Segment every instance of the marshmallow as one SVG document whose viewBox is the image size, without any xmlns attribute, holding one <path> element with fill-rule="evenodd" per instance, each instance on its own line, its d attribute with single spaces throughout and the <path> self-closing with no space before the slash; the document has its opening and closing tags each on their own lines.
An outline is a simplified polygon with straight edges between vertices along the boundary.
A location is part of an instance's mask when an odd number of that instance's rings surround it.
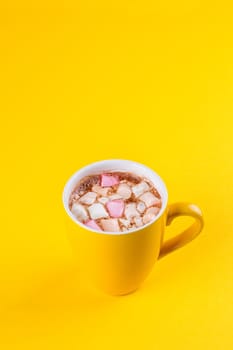
<svg viewBox="0 0 233 350">
<path fill-rule="evenodd" d="M 74 201 L 73 202 L 78 200 L 80 197 L 77 193 L 74 193 L 72 194 L 70 199 L 72 200 L 70 201 Z"/>
<path fill-rule="evenodd" d="M 145 192 L 149 190 L 149 187 L 147 183 L 143 181 L 138 184 L 132 187 L 132 190 L 135 196 L 135 197 L 139 197 L 141 195 Z"/>
<path fill-rule="evenodd" d="M 108 217 L 109 216 L 103 205 L 100 203 L 96 203 L 92 204 L 89 208 L 88 206 L 88 210 L 92 219 L 96 219 Z"/>
<path fill-rule="evenodd" d="M 85 222 L 85 225 L 96 230 L 101 230 L 101 229 L 97 223 L 96 224 L 95 220 L 87 220 L 89 221 Z"/>
<path fill-rule="evenodd" d="M 142 218 L 139 216 L 134 218 L 134 222 L 136 226 L 136 227 L 140 227 L 143 226 Z"/>
<path fill-rule="evenodd" d="M 105 197 L 100 197 L 98 200 L 100 203 L 105 204 L 109 201 L 109 198 Z"/>
<path fill-rule="evenodd" d="M 146 207 L 144 203 L 140 201 L 137 205 L 137 210 L 141 213 L 143 213 L 145 211 Z"/>
<path fill-rule="evenodd" d="M 146 224 L 153 220 L 156 216 L 153 214 L 144 214 L 143 219 L 142 219 L 144 224 Z"/>
<path fill-rule="evenodd" d="M 92 188 L 92 192 L 93 191 L 102 196 L 105 197 L 107 196 L 108 192 L 110 189 L 110 187 L 104 187 L 104 188 L 98 185 L 94 185 Z"/>
<path fill-rule="evenodd" d="M 110 195 L 107 197 L 111 200 L 120 199 L 123 199 L 121 198 L 123 197 L 118 194 L 112 194 L 114 195 Z"/>
<path fill-rule="evenodd" d="M 108 201 L 106 205 L 106 206 L 111 217 L 116 218 L 117 218 L 121 217 L 124 211 L 124 201 L 120 199 L 118 199 L 116 200 Z"/>
<path fill-rule="evenodd" d="M 125 210 L 125 215 L 128 220 L 129 220 L 134 217 L 137 216 L 139 216 L 139 214 L 137 210 L 136 209 L 136 204 L 134 203 L 130 203 L 126 205 Z"/>
<path fill-rule="evenodd" d="M 117 219 L 102 219 L 101 222 L 102 228 L 103 226 L 104 231 L 117 232 L 119 232 L 120 231 L 120 227 Z"/>
<path fill-rule="evenodd" d="M 160 209 L 157 207 L 151 207 L 147 209 L 145 213 L 146 214 L 151 214 L 156 215 L 159 213 Z"/>
<path fill-rule="evenodd" d="M 131 193 L 132 193 L 129 185 L 125 184 L 126 183 L 122 183 L 118 186 L 117 193 L 117 194 L 121 196 L 121 197 L 125 199 L 129 199 L 131 197 Z"/>
<path fill-rule="evenodd" d="M 159 212 L 161 210 L 157 207 L 151 207 L 147 209 L 143 217 L 143 223 L 146 224 L 153 220 Z"/>
<path fill-rule="evenodd" d="M 116 174 L 116 176 L 107 174 L 102 174 L 101 177 L 101 186 L 104 187 L 109 187 L 119 184 L 119 178 Z"/>
<path fill-rule="evenodd" d="M 97 195 L 95 192 L 87 192 L 86 194 L 82 196 L 79 200 L 80 203 L 88 205 L 93 204 L 95 202 Z"/>
<path fill-rule="evenodd" d="M 120 222 L 124 227 L 129 228 L 130 226 L 130 220 L 124 219 L 119 219 Z"/>
<path fill-rule="evenodd" d="M 147 207 L 149 207 L 160 203 L 161 201 L 150 192 L 146 192 L 142 195 L 141 195 L 139 199 L 143 201 Z"/>
<path fill-rule="evenodd" d="M 85 221 L 89 219 L 88 213 L 87 212 L 85 208 L 85 207 L 80 204 L 76 202 L 72 205 L 71 211 L 76 218 L 80 221 Z"/>
</svg>

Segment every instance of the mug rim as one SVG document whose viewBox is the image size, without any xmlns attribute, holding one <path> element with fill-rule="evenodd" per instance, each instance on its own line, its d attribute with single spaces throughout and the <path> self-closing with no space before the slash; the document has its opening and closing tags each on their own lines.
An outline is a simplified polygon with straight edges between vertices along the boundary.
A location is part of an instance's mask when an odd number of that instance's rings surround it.
<svg viewBox="0 0 233 350">
<path fill-rule="evenodd" d="M 67 181 L 65 185 L 63 190 L 62 197 L 63 206 L 66 212 L 66 213 L 73 222 L 83 228 L 89 231 L 99 234 L 109 235 L 113 235 L 117 236 L 122 235 L 132 234 L 148 227 L 157 221 L 163 214 L 167 206 L 168 200 L 168 193 L 167 188 L 164 182 L 160 176 L 153 170 L 149 167 L 141 163 L 135 161 L 123 159 L 105 159 L 107 160 L 102 160 L 90 163 L 82 167 L 71 175 Z M 90 176 L 91 174 L 91 169 L 96 166 L 101 166 L 101 164 L 114 163 L 114 162 L 119 163 L 135 165 L 139 167 L 145 171 L 150 173 L 157 179 L 161 186 L 163 190 L 163 194 L 160 193 L 162 200 L 162 205 L 161 209 L 159 213 L 153 220 L 146 224 L 140 227 L 131 229 L 126 231 L 115 232 L 107 231 L 100 231 L 89 227 L 77 220 L 70 210 L 68 205 L 69 201 L 69 197 L 73 189 L 72 185 L 75 181 L 76 178 L 80 173 L 90 170 Z M 154 182 L 148 175 L 148 179 L 153 182 L 155 186 Z M 119 170 L 112 170 L 115 171 L 121 171 Z M 127 170 L 120 170 L 123 171 L 129 171 Z M 87 174 L 83 176 L 88 176 Z"/>
</svg>

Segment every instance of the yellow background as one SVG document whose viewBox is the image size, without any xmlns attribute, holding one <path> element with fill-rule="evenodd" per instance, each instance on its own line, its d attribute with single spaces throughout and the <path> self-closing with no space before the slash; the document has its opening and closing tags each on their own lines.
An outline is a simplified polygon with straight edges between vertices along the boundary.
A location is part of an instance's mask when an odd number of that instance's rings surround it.
<svg viewBox="0 0 233 350">
<path fill-rule="evenodd" d="M 0 343 L 2 349 L 190 349 L 232 350 L 233 297 L 233 234 L 232 230 L 233 166 L 233 97 L 233 8 L 229 1 L 136 1 L 130 0 L 108 1 L 58 1 L 2 1 L 0 6 L 0 54 L 1 99 L 0 148 L 1 158 L 0 319 Z M 76 273 L 65 234 L 61 193 L 65 182 L 74 171 L 91 162 L 109 158 L 126 158 L 144 163 L 159 173 L 166 182 L 171 202 L 184 200 L 196 203 L 204 210 L 205 228 L 202 235 L 191 244 L 160 261 L 139 291 L 126 297 L 110 297 L 87 289 Z M 179 218 L 167 232 L 166 237 L 172 236 L 190 222 Z"/>
</svg>

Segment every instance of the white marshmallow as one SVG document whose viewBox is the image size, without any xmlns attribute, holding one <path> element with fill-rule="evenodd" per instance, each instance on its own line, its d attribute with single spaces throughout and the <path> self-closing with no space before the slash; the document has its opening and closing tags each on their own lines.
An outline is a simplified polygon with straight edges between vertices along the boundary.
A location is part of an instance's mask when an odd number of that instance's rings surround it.
<svg viewBox="0 0 233 350">
<path fill-rule="evenodd" d="M 80 204 L 76 202 L 72 205 L 72 207 L 71 211 L 76 218 L 80 221 L 82 222 L 88 220 L 89 218 L 88 214 L 85 208 L 85 207 Z"/>
<path fill-rule="evenodd" d="M 150 213 L 151 214 L 144 214 L 143 219 L 142 219 L 144 224 L 146 224 L 153 220 L 156 216 L 154 214 Z"/>
<path fill-rule="evenodd" d="M 139 216 L 139 212 L 136 209 L 136 204 L 134 203 L 130 203 L 126 205 L 125 208 L 125 215 L 128 220 L 129 220 L 134 217 L 137 216 Z"/>
<path fill-rule="evenodd" d="M 158 199 L 155 195 L 150 192 L 145 192 L 144 194 L 140 196 L 140 200 L 142 200 L 148 208 L 149 207 L 155 205 L 159 203 L 160 203 L 160 199 Z"/>
<path fill-rule="evenodd" d="M 109 187 L 102 187 L 98 185 L 93 185 L 92 187 L 92 191 L 93 191 L 102 196 L 105 197 L 107 196 L 108 192 L 111 188 Z"/>
<path fill-rule="evenodd" d="M 78 200 L 80 197 L 77 193 L 73 193 L 71 196 L 71 199 L 73 202 Z"/>
<path fill-rule="evenodd" d="M 119 224 L 117 219 L 102 219 L 101 222 L 102 228 L 103 226 L 104 231 L 117 232 L 121 231 L 120 228 Z"/>
<path fill-rule="evenodd" d="M 104 207 L 101 203 L 96 203 L 92 204 L 89 208 L 88 206 L 88 210 L 92 219 L 96 219 L 108 217 L 108 214 Z"/>
<path fill-rule="evenodd" d="M 136 225 L 136 227 L 140 227 L 143 226 L 142 218 L 139 216 L 134 218 L 134 222 Z"/>
<path fill-rule="evenodd" d="M 146 224 L 153 220 L 156 217 L 160 210 L 158 207 L 151 207 L 147 209 L 143 217 L 143 223 Z"/>
<path fill-rule="evenodd" d="M 96 199 L 97 195 L 95 192 L 87 192 L 86 194 L 82 196 L 79 200 L 79 202 L 83 204 L 90 205 L 94 203 Z"/>
<path fill-rule="evenodd" d="M 137 204 L 137 210 L 141 213 L 143 213 L 144 212 L 146 208 L 145 204 L 141 201 Z"/>
<path fill-rule="evenodd" d="M 159 213 L 160 209 L 161 208 L 155 207 L 151 207 L 147 209 L 145 213 L 146 214 L 150 214 L 157 215 Z"/>
<path fill-rule="evenodd" d="M 105 204 L 109 201 L 109 198 L 105 197 L 100 197 L 98 200 L 100 203 Z"/>
<path fill-rule="evenodd" d="M 130 220 L 124 219 L 119 219 L 119 220 L 123 226 L 129 228 L 130 224 Z"/>
<path fill-rule="evenodd" d="M 111 200 L 122 199 L 122 198 L 123 197 L 118 194 L 114 194 L 107 197 Z"/>
<path fill-rule="evenodd" d="M 143 181 L 138 184 L 132 187 L 132 190 L 136 198 L 137 197 L 138 197 L 144 193 L 149 190 L 149 187 L 147 183 Z"/>
<path fill-rule="evenodd" d="M 129 199 L 131 196 L 131 192 L 132 194 L 130 186 L 126 185 L 128 184 L 122 183 L 118 186 L 117 193 L 117 194 L 121 196 L 121 197 L 125 199 Z"/>
</svg>

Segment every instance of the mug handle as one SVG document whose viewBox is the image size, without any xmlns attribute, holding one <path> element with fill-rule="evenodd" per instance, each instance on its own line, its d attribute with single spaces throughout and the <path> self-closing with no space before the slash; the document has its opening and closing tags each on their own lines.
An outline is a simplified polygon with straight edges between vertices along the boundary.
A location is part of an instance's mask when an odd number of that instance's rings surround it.
<svg viewBox="0 0 233 350">
<path fill-rule="evenodd" d="M 173 203 L 168 208 L 166 225 L 170 225 L 175 218 L 179 216 L 190 216 L 194 218 L 195 222 L 188 228 L 178 235 L 171 239 L 163 243 L 159 255 L 159 259 L 170 253 L 175 250 L 185 245 L 191 241 L 199 235 L 204 225 L 202 212 L 198 206 L 194 204 L 188 203 Z"/>
</svg>

